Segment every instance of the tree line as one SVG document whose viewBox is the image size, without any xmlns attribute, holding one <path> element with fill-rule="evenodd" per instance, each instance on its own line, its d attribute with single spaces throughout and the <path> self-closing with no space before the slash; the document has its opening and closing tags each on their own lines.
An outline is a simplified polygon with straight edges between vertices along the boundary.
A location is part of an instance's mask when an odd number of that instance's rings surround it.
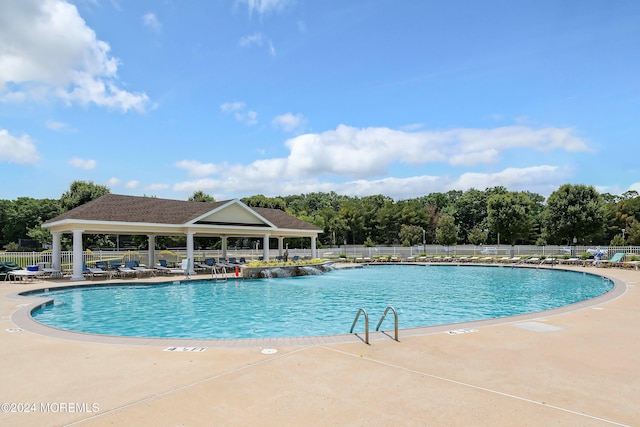
<svg viewBox="0 0 640 427">
<path fill-rule="evenodd" d="M 628 191 L 621 195 L 600 194 L 594 187 L 580 184 L 564 184 L 546 198 L 539 194 L 524 191 L 514 192 L 502 187 L 437 192 L 415 198 L 396 201 L 384 195 L 355 197 L 323 192 L 273 197 L 257 195 L 240 199 L 249 206 L 280 209 L 323 230 L 317 242 L 323 247 L 339 246 L 345 244 L 374 246 L 379 245 L 396 245 L 439 244 L 448 246 L 458 244 L 533 244 L 542 246 L 548 244 L 571 245 L 640 245 L 640 195 L 635 191 Z M 21 196 L 15 200 L 0 200 L 0 245 L 6 250 L 34 250 L 34 245 L 39 248 L 45 247 L 51 243 L 51 234 L 40 224 L 58 215 L 110 192 L 108 187 L 84 181 L 74 181 L 59 199 L 35 199 Z M 122 236 L 97 235 L 85 237 L 85 247 L 115 248 Z M 158 239 L 159 247 L 184 247 L 184 238 L 179 236 L 167 236 Z M 142 250 L 146 243 L 145 236 L 130 236 L 122 242 Z M 213 203 L 214 198 L 202 191 L 196 191 L 188 200 Z M 196 244 L 201 248 L 215 248 L 220 239 L 199 238 Z M 304 242 L 293 239 L 289 242 L 292 247 L 302 247 Z M 63 240 L 63 247 L 69 247 L 71 243 L 69 237 Z M 246 245 L 251 243 L 237 241 L 236 245 Z"/>
</svg>

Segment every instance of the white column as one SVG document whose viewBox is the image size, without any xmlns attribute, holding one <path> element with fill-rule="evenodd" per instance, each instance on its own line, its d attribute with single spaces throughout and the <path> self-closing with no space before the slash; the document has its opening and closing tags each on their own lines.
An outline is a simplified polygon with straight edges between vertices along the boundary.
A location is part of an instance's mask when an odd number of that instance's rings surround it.
<svg viewBox="0 0 640 427">
<path fill-rule="evenodd" d="M 316 245 L 317 236 L 312 236 L 311 239 L 311 255 L 312 259 L 313 259 L 317 258 L 317 254 Z"/>
<path fill-rule="evenodd" d="M 283 256 L 284 242 L 283 244 L 284 238 L 285 237 L 278 237 L 278 252 L 279 256 Z"/>
<path fill-rule="evenodd" d="M 227 236 L 222 235 L 221 238 L 222 257 L 226 259 L 227 257 Z"/>
<path fill-rule="evenodd" d="M 270 260 L 269 259 L 269 242 L 270 234 L 265 234 L 263 237 L 263 259 L 266 261 Z"/>
<path fill-rule="evenodd" d="M 61 272 L 61 234 L 63 233 L 57 232 L 52 232 L 52 268 L 56 270 Z"/>
<path fill-rule="evenodd" d="M 147 267 L 152 269 L 155 264 L 155 235 L 150 234 L 150 235 L 146 236 L 148 237 L 148 260 Z"/>
<path fill-rule="evenodd" d="M 78 229 L 73 230 L 73 274 L 71 278 L 72 281 L 81 281 L 86 279 L 83 275 L 83 249 L 82 234 L 84 230 Z"/>
<path fill-rule="evenodd" d="M 187 231 L 187 257 L 189 260 L 189 272 L 188 270 L 189 275 L 194 274 L 195 274 L 194 263 L 194 238 L 195 232 L 191 231 Z"/>
</svg>

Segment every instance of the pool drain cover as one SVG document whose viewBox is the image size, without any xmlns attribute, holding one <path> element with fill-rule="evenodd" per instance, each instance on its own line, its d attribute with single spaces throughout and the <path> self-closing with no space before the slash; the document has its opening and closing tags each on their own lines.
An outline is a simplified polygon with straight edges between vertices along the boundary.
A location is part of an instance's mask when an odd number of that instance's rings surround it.
<svg viewBox="0 0 640 427">
<path fill-rule="evenodd" d="M 277 349 L 264 348 L 261 352 L 263 354 L 268 354 L 268 355 L 277 353 Z"/>
</svg>

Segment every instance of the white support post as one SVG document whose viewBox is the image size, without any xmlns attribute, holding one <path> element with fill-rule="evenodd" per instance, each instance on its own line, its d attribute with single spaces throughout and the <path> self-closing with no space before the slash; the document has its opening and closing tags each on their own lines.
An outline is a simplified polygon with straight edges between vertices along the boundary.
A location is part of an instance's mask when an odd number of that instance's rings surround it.
<svg viewBox="0 0 640 427">
<path fill-rule="evenodd" d="M 187 234 L 187 257 L 189 260 L 188 266 L 189 270 L 188 275 L 195 274 L 194 263 L 194 238 L 195 232 L 193 231 L 188 231 Z"/>
<path fill-rule="evenodd" d="M 51 266 L 54 270 L 62 272 L 61 267 L 61 234 L 63 233 L 57 232 L 52 232 L 52 266 Z"/>
<path fill-rule="evenodd" d="M 283 256 L 284 246 L 284 237 L 278 237 L 278 254 L 279 256 Z"/>
<path fill-rule="evenodd" d="M 150 234 L 150 235 L 146 236 L 148 237 L 148 262 L 147 267 L 149 268 L 153 268 L 155 264 L 155 235 Z"/>
<path fill-rule="evenodd" d="M 316 246 L 317 236 L 312 236 L 311 239 L 311 255 L 312 259 L 316 259 L 317 257 L 317 251 Z"/>
<path fill-rule="evenodd" d="M 78 229 L 73 230 L 73 274 L 71 278 L 72 281 L 80 281 L 85 280 L 83 273 L 83 249 L 82 234 L 84 230 Z"/>
<path fill-rule="evenodd" d="M 269 259 L 269 242 L 270 234 L 265 234 L 263 237 L 263 259 L 266 261 L 270 260 Z"/>
<path fill-rule="evenodd" d="M 222 257 L 226 259 L 227 257 L 227 236 L 223 235 L 222 237 L 221 235 L 221 241 Z"/>
</svg>

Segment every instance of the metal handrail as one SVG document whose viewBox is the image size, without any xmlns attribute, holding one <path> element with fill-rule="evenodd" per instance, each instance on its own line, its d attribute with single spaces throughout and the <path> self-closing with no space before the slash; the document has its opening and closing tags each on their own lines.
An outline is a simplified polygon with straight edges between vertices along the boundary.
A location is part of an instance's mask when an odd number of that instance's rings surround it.
<svg viewBox="0 0 640 427">
<path fill-rule="evenodd" d="M 358 311 L 351 328 L 349 333 L 352 333 L 361 313 L 364 313 L 365 321 L 365 343 L 369 345 L 369 320 L 368 315 L 365 309 L 361 307 Z"/>
<path fill-rule="evenodd" d="M 378 331 L 382 323 L 389 311 L 389 310 L 393 311 L 394 315 L 394 324 L 395 336 L 395 340 L 399 342 L 398 325 L 398 316 L 397 312 L 395 308 L 391 306 L 388 306 L 384 312 L 384 313 L 380 319 L 376 327 L 376 331 Z"/>
<path fill-rule="evenodd" d="M 223 276 L 220 280 L 220 278 L 218 278 L 218 271 L 216 265 L 212 266 L 212 279 L 215 279 L 216 282 L 221 281 L 225 281 L 227 280 L 226 273 L 226 267 L 223 266 L 222 268 L 222 272 Z"/>
</svg>

